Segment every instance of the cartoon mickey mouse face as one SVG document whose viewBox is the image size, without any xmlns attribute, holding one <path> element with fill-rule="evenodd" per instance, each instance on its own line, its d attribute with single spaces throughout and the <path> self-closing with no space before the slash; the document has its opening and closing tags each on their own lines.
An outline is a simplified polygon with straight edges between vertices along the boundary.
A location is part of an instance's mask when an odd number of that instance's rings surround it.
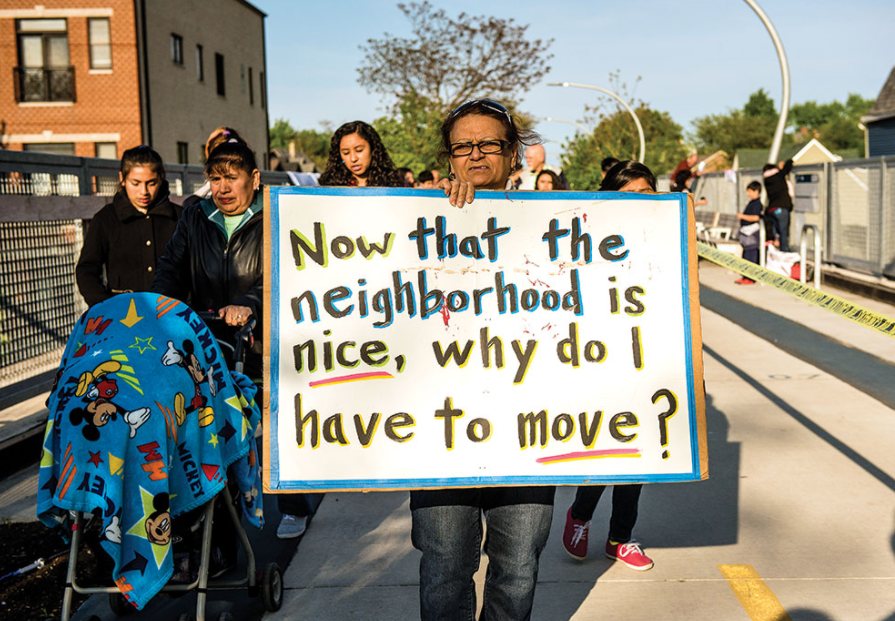
<svg viewBox="0 0 895 621">
<path fill-rule="evenodd" d="M 111 420 L 117 420 L 117 407 L 112 403 L 98 398 L 95 402 L 90 403 L 86 409 L 76 408 L 72 410 L 69 417 L 71 424 L 76 426 L 85 423 L 81 433 L 85 439 L 89 441 L 97 441 L 100 437 L 100 433 L 99 428 L 103 427 Z"/>
<path fill-rule="evenodd" d="M 172 535 L 171 529 L 172 525 L 169 510 L 169 498 L 167 493 L 162 492 L 155 495 L 153 499 L 153 506 L 155 510 L 145 521 L 145 527 L 148 540 L 152 543 L 158 545 L 169 545 Z"/>
<path fill-rule="evenodd" d="M 186 340 L 183 343 L 183 348 L 186 355 L 185 358 L 185 367 L 195 384 L 200 384 L 205 381 L 206 377 L 205 371 L 203 370 L 197 357 L 194 352 L 194 346 L 192 341 Z"/>
</svg>

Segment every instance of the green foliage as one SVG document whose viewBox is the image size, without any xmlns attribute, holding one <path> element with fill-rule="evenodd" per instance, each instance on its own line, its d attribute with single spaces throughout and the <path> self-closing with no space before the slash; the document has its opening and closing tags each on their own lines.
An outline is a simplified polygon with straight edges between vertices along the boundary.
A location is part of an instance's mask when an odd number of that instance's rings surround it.
<svg viewBox="0 0 895 621">
<path fill-rule="evenodd" d="M 874 103 L 873 99 L 865 99 L 859 95 L 851 93 L 845 103 L 834 101 L 823 104 L 811 101 L 792 106 L 787 124 L 798 133 L 805 132 L 808 138 L 816 136 L 822 143 L 833 151 L 851 149 L 864 150 L 864 133 L 858 126 L 861 116 L 867 113 Z"/>
<path fill-rule="evenodd" d="M 328 158 L 329 151 L 332 133 L 328 132 L 312 130 L 300 130 L 295 134 L 296 151 L 303 153 L 312 160 L 321 172 L 325 169 Z"/>
<path fill-rule="evenodd" d="M 411 24 L 412 38 L 400 38 L 385 32 L 382 39 L 371 39 L 361 48 L 366 55 L 358 70 L 358 82 L 369 91 L 394 99 L 396 109 L 409 97 L 424 99 L 443 115 L 466 100 L 488 96 L 496 98 L 506 103 L 535 86 L 550 69 L 547 63 L 553 56 L 547 53 L 552 41 L 530 40 L 526 38 L 527 25 L 517 25 L 513 19 L 459 14 L 455 19 L 426 1 L 396 5 Z"/>
<path fill-rule="evenodd" d="M 693 121 L 697 146 L 700 151 L 707 153 L 723 150 L 731 157 L 740 149 L 765 149 L 770 148 L 776 126 L 777 118 L 770 118 L 766 116 L 750 116 L 741 110 L 734 110 L 727 114 L 699 117 Z"/>
<path fill-rule="evenodd" d="M 765 90 L 762 88 L 751 94 L 743 109 L 743 113 L 747 117 L 764 119 L 773 122 L 775 125 L 779 116 L 773 101 Z"/>
<path fill-rule="evenodd" d="M 325 169 L 330 145 L 331 133 L 312 130 L 304 130 L 296 131 L 286 119 L 276 119 L 269 131 L 271 149 L 281 149 L 288 150 L 290 142 L 294 141 L 296 152 L 302 152 L 313 161 L 320 170 Z"/>
<path fill-rule="evenodd" d="M 627 111 L 621 109 L 603 116 L 591 135 L 578 134 L 564 146 L 563 170 L 573 190 L 597 190 L 601 181 L 600 162 L 606 157 L 612 156 L 622 160 L 639 158 L 639 140 L 635 124 Z M 641 102 L 635 111 L 643 127 L 646 149 L 645 165 L 658 176 L 674 168 L 677 163 L 686 156 L 687 151 L 683 143 L 683 131 L 680 125 L 674 122 L 669 113 L 652 109 L 646 104 Z"/>
<path fill-rule="evenodd" d="M 424 98 L 411 93 L 402 97 L 396 111 L 396 116 L 384 116 L 374 120 L 372 124 L 379 134 L 388 153 L 396 167 L 405 167 L 411 169 L 415 176 L 423 170 L 438 168 L 436 161 L 440 143 L 439 131 L 442 115 L 438 105 Z"/>
<path fill-rule="evenodd" d="M 709 115 L 695 119 L 693 123 L 697 145 L 700 150 L 710 152 L 720 149 L 725 151 L 732 157 L 739 148 L 768 149 L 771 145 L 778 117 L 774 102 L 762 88 L 751 95 L 742 110 L 733 110 L 725 114 Z M 864 134 L 858 127 L 859 119 L 872 107 L 873 101 L 851 93 L 845 103 L 834 101 L 822 104 L 812 101 L 792 105 L 787 118 L 787 126 L 795 132 L 784 136 L 783 144 L 807 140 L 814 137 L 832 150 L 858 149 L 864 151 Z"/>
<path fill-rule="evenodd" d="M 287 149 L 290 141 L 294 139 L 296 132 L 289 122 L 284 119 L 280 118 L 275 121 L 269 132 L 270 149 L 278 148 L 283 149 Z"/>
</svg>

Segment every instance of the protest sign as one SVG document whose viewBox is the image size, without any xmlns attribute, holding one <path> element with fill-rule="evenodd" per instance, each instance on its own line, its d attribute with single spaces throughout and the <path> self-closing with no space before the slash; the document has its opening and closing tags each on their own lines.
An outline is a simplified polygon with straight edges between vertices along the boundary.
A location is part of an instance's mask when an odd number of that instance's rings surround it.
<svg viewBox="0 0 895 621">
<path fill-rule="evenodd" d="M 269 187 L 266 206 L 265 331 L 265 491 L 406 489 L 498 485 L 536 485 L 687 481 L 708 477 L 696 256 L 692 208 L 683 195 L 559 192 L 478 192 L 472 204 L 456 210 L 438 190 Z"/>
</svg>

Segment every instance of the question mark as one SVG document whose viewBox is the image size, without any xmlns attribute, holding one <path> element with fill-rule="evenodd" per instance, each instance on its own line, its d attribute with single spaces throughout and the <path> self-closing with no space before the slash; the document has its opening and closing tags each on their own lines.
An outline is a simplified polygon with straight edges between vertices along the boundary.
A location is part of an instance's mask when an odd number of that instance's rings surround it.
<svg viewBox="0 0 895 621">
<path fill-rule="evenodd" d="M 669 403 L 669 409 L 658 416 L 660 436 L 660 445 L 665 448 L 668 444 L 668 439 L 667 420 L 674 416 L 677 411 L 678 404 L 677 399 L 673 392 L 667 389 L 660 389 L 652 397 L 652 403 L 656 404 L 659 399 L 663 397 L 667 399 Z M 662 454 L 662 459 L 668 459 L 669 455 L 668 450 L 664 450 Z"/>
</svg>

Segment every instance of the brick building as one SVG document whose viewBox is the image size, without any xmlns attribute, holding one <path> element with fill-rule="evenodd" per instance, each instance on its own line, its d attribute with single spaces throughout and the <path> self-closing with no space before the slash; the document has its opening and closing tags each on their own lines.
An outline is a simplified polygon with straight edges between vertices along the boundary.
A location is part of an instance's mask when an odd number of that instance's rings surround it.
<svg viewBox="0 0 895 621">
<path fill-rule="evenodd" d="M 42 0 L 42 4 L 17 0 L 0 0 L 0 146 L 11 149 L 39 151 L 115 159 L 130 147 L 146 143 L 158 151 L 165 161 L 195 164 L 204 162 L 204 143 L 212 129 L 220 125 L 234 126 L 253 148 L 266 168 L 268 148 L 264 14 L 245 0 L 207 0 L 183 3 L 177 0 Z"/>
</svg>

